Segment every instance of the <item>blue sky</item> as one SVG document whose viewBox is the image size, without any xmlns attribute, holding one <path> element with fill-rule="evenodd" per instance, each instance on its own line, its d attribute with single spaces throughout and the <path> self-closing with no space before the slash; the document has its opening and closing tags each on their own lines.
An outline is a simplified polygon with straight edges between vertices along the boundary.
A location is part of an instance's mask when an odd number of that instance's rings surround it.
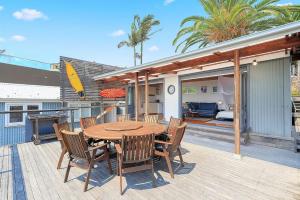
<svg viewBox="0 0 300 200">
<path fill-rule="evenodd" d="M 142 16 L 149 14 L 154 14 L 156 18 L 162 21 L 160 27 L 163 31 L 158 32 L 152 39 L 146 42 L 144 62 L 147 62 L 165 57 L 170 56 L 175 54 L 172 42 L 178 30 L 181 20 L 188 16 L 195 15 L 204 15 L 204 12 L 197 0 L 0 0 L 0 49 L 6 49 L 7 54 L 41 61 L 45 62 L 54 63 L 59 61 L 59 56 L 67 56 L 102 63 L 120 66 L 132 66 L 133 61 L 132 56 L 132 50 L 126 47 L 118 49 L 117 44 L 122 40 L 126 39 L 132 19 L 135 14 Z M 299 0 L 283 0 L 279 3 L 295 3 Z"/>
</svg>

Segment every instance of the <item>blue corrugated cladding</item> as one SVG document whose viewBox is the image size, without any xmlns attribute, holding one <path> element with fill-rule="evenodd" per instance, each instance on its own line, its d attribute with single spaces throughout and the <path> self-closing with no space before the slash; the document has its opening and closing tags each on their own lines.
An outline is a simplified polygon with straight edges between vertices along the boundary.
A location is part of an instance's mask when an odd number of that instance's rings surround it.
<svg viewBox="0 0 300 200">
<path fill-rule="evenodd" d="M 5 145 L 15 144 L 20 143 L 24 143 L 25 141 L 25 126 L 7 127 L 5 127 L 5 115 L 1 114 L 0 115 L 0 146 Z M 43 108 L 41 109 L 57 109 L 61 107 L 61 103 L 57 102 L 45 102 L 42 104 Z M 0 102 L 0 111 L 5 111 L 5 104 L 4 102 Z"/>
</svg>

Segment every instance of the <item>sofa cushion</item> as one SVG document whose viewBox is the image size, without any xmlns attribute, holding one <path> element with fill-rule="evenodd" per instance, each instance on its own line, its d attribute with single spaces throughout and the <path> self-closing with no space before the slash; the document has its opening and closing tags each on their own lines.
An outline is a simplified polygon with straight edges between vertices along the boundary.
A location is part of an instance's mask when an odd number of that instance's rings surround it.
<svg viewBox="0 0 300 200">
<path fill-rule="evenodd" d="M 199 103 L 199 109 L 204 110 L 216 110 L 217 108 L 217 104 L 215 103 Z"/>
</svg>

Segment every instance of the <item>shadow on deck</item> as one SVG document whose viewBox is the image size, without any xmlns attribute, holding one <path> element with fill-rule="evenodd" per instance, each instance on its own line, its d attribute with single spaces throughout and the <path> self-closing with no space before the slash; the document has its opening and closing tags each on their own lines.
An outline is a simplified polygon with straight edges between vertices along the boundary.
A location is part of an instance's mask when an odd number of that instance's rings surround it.
<svg viewBox="0 0 300 200">
<path fill-rule="evenodd" d="M 0 199 L 86 199 L 205 199 L 300 199 L 300 188 L 299 169 L 292 168 L 256 159 L 245 157 L 241 160 L 234 159 L 231 153 L 226 152 L 188 143 L 183 143 L 182 149 L 185 166 L 181 167 L 178 160 L 174 160 L 173 167 L 175 174 L 175 179 L 171 179 L 164 160 L 155 160 L 155 174 L 157 187 L 152 188 L 151 176 L 149 172 L 140 172 L 131 174 L 127 174 L 123 180 L 125 191 L 122 197 L 119 193 L 119 179 L 115 174 L 111 175 L 109 174 L 106 163 L 98 163 L 92 174 L 89 186 L 87 192 L 83 193 L 83 185 L 85 177 L 85 171 L 76 168 L 72 168 L 70 174 L 68 183 L 63 183 L 67 162 L 67 155 L 62 163 L 62 169 L 57 170 L 56 166 L 60 151 L 59 143 L 54 141 L 35 146 L 31 143 L 0 147 L 0 164 L 1 168 L 0 175 Z M 112 163 L 114 171 L 116 166 L 116 162 L 113 158 Z"/>
</svg>

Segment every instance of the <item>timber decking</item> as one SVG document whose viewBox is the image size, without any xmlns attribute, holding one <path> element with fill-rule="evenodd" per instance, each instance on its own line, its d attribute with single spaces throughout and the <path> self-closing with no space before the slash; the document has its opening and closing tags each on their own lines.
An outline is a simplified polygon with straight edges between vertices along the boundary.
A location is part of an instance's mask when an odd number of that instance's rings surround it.
<svg viewBox="0 0 300 200">
<path fill-rule="evenodd" d="M 157 184 L 157 188 L 152 188 L 151 178 L 151 174 L 147 172 L 142 172 L 134 174 L 129 174 L 124 180 L 125 192 L 122 197 L 119 193 L 119 178 L 115 175 L 110 175 L 108 171 L 106 163 L 101 163 L 92 173 L 87 193 L 82 192 L 84 181 L 83 170 L 74 168 L 70 171 L 69 182 L 63 183 L 67 162 L 65 158 L 62 164 L 62 169 L 57 170 L 56 166 L 60 153 L 60 146 L 58 142 L 48 142 L 37 146 L 32 143 L 20 144 L 16 146 L 6 146 L 0 147 L 0 199 L 33 199 L 37 200 L 41 199 L 45 200 L 49 199 L 82 199 L 86 200 L 101 199 L 187 199 L 236 199 L 240 200 L 245 199 L 260 199 L 264 200 L 271 199 L 300 199 L 300 170 L 277 164 L 247 157 L 245 157 L 241 160 L 234 159 L 231 153 L 221 151 L 201 146 L 183 142 L 182 147 L 183 158 L 186 164 L 183 168 L 179 167 L 178 157 L 173 165 L 175 173 L 175 179 L 170 178 L 165 162 L 160 163 L 155 163 L 155 173 Z M 113 160 L 113 168 L 115 169 L 116 160 Z"/>
</svg>

